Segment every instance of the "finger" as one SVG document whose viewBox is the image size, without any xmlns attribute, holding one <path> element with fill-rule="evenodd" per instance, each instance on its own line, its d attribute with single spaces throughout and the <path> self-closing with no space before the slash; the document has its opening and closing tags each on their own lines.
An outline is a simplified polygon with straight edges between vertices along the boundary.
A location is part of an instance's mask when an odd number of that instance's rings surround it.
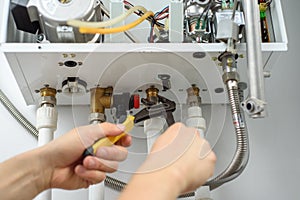
<svg viewBox="0 0 300 200">
<path fill-rule="evenodd" d="M 99 170 L 99 171 L 111 173 L 116 171 L 118 168 L 118 162 L 116 161 L 111 161 L 102 159 L 92 156 L 87 156 L 83 161 L 83 165 L 86 169 L 93 170 Z"/>
<path fill-rule="evenodd" d="M 151 152 L 147 159 L 147 164 L 142 167 L 140 172 L 146 172 L 158 170 L 170 165 L 170 164 L 174 163 L 178 160 L 187 152 L 192 148 L 193 144 L 197 138 L 196 129 L 188 128 L 182 124 L 176 124 L 170 127 L 167 131 L 160 136 L 154 144 L 151 150 Z M 197 159 L 200 155 L 199 147 L 194 155 Z"/>
<path fill-rule="evenodd" d="M 125 147 L 113 145 L 114 146 L 107 147 L 103 147 L 99 148 L 96 152 L 96 156 L 99 158 L 107 160 L 116 161 L 123 161 L 127 158 L 128 152 L 126 148 Z"/>
<path fill-rule="evenodd" d="M 132 137 L 131 136 L 127 134 L 127 135 L 121 138 L 116 144 L 117 145 L 118 145 L 122 146 L 127 147 L 131 146 L 132 141 Z"/>
<path fill-rule="evenodd" d="M 80 137 L 82 142 L 86 148 L 93 144 L 94 144 L 95 141 L 106 136 L 115 136 L 120 134 L 124 132 L 124 126 L 122 125 L 117 125 L 105 122 L 105 123 L 98 124 L 85 126 L 80 127 L 75 129 L 75 130 Z"/>
<path fill-rule="evenodd" d="M 89 182 L 90 183 L 95 184 L 101 182 L 106 178 L 106 174 L 104 172 L 96 170 L 90 170 L 81 165 L 77 165 L 75 168 L 75 173 L 81 178 Z"/>
</svg>

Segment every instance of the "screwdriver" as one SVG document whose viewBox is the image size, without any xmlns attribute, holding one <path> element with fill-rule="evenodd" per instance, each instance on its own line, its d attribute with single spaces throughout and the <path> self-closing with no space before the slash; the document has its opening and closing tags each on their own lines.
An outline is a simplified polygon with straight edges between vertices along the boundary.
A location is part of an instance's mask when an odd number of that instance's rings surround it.
<svg viewBox="0 0 300 200">
<path fill-rule="evenodd" d="M 105 146 L 111 146 L 121 139 L 122 137 L 126 136 L 127 133 L 131 131 L 134 126 L 134 121 L 135 117 L 131 115 L 128 115 L 126 119 L 122 124 L 123 124 L 125 128 L 124 132 L 119 135 L 115 136 L 110 136 L 102 138 L 101 138 L 98 140 L 92 145 L 86 149 L 85 150 L 83 154 L 83 157 L 90 156 L 88 155 L 94 156 L 99 148 Z"/>
</svg>

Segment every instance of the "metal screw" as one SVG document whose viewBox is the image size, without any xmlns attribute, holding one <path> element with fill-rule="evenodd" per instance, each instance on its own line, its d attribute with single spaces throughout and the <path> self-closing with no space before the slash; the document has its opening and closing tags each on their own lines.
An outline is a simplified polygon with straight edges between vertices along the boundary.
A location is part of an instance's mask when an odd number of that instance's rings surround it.
<svg viewBox="0 0 300 200">
<path fill-rule="evenodd" d="M 59 62 L 58 64 L 59 66 L 63 66 L 64 65 L 63 62 Z"/>
<path fill-rule="evenodd" d="M 212 57 L 213 62 L 214 61 L 217 61 L 219 59 L 216 57 Z"/>
<path fill-rule="evenodd" d="M 76 57 L 76 54 L 71 54 L 69 55 L 73 58 Z"/>
<path fill-rule="evenodd" d="M 80 66 L 83 65 L 83 62 L 78 62 L 79 67 Z"/>
<path fill-rule="evenodd" d="M 227 62 L 228 66 L 232 66 L 233 62 L 233 59 L 229 57 L 227 60 Z"/>
<path fill-rule="evenodd" d="M 65 54 L 65 53 L 61 55 L 65 58 L 69 57 L 68 56 L 68 54 Z"/>
</svg>

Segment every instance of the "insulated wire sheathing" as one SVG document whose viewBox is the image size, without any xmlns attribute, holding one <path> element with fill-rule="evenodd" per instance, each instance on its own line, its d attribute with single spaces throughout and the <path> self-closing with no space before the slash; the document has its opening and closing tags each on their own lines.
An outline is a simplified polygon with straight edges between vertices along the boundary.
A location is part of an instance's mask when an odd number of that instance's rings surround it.
<svg viewBox="0 0 300 200">
<path fill-rule="evenodd" d="M 140 41 L 132 34 L 128 31 L 125 31 L 124 33 L 127 37 L 127 38 L 133 42 L 134 43 L 140 43 Z M 109 18 L 110 18 L 110 14 L 107 8 L 102 4 L 100 4 L 100 7 L 102 11 L 104 14 L 105 15 Z"/>
<path fill-rule="evenodd" d="M 131 8 L 128 11 L 117 17 L 106 21 L 100 22 L 89 22 L 77 20 L 71 20 L 67 21 L 67 24 L 71 26 L 76 27 L 83 28 L 81 27 L 88 28 L 98 28 L 111 26 L 123 21 L 132 14 L 137 11 L 141 11 L 144 13 L 148 12 L 147 11 L 147 9 L 141 6 L 135 6 Z"/>
<path fill-rule="evenodd" d="M 4 106 L 9 112 L 24 128 L 32 135 L 37 138 L 38 136 L 38 132 L 35 126 L 30 123 L 18 110 L 11 102 L 2 91 L 0 88 L 0 100 L 1 102 Z"/>
<path fill-rule="evenodd" d="M 155 14 L 151 11 L 148 11 L 138 19 L 135 21 L 129 24 L 123 26 L 112 28 L 104 29 L 106 28 L 90 28 L 80 27 L 79 30 L 81 33 L 94 34 L 98 34 L 96 33 L 103 34 L 109 34 L 123 32 L 128 30 L 132 28 L 133 28 L 141 23 L 150 16 L 152 16 Z"/>
</svg>

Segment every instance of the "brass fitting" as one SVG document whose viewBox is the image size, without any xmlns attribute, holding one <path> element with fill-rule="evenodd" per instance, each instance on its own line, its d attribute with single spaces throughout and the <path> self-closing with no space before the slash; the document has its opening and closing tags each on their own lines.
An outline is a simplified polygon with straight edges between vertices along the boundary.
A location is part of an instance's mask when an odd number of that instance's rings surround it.
<svg viewBox="0 0 300 200">
<path fill-rule="evenodd" d="M 57 90 L 53 88 L 49 87 L 49 85 L 45 85 L 45 87 L 40 89 L 39 91 L 40 93 L 41 98 L 40 99 L 40 103 L 39 101 L 40 106 L 46 105 L 49 106 L 55 106 L 56 104 L 56 96 Z"/>
<path fill-rule="evenodd" d="M 111 87 L 104 88 L 96 87 L 97 88 L 93 88 L 90 90 L 91 94 L 91 104 L 90 102 L 91 113 L 104 113 L 105 108 L 110 108 L 112 104 L 112 98 L 113 88 Z"/>
<path fill-rule="evenodd" d="M 200 91 L 200 90 L 196 85 L 192 85 L 192 87 L 188 88 L 187 91 L 188 96 L 187 99 L 187 104 L 190 106 L 199 106 L 201 104 Z"/>
<path fill-rule="evenodd" d="M 156 104 L 158 103 L 158 94 L 159 90 L 153 86 L 152 86 L 146 90 L 147 98 L 148 102 L 150 102 Z"/>
<path fill-rule="evenodd" d="M 50 87 L 46 85 L 45 87 L 40 89 L 40 93 L 41 97 L 49 96 L 54 97 L 55 97 L 57 92 L 56 89 Z"/>
</svg>

